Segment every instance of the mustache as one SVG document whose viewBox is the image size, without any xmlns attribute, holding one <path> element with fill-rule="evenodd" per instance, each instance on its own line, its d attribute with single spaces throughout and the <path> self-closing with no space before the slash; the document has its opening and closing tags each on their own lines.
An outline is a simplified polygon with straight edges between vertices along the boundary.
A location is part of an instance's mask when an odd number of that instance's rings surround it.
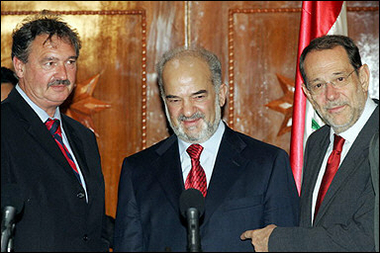
<svg viewBox="0 0 380 253">
<path fill-rule="evenodd" d="M 325 106 L 324 107 L 325 111 L 326 110 L 337 107 L 342 106 L 347 104 L 347 102 L 345 101 L 335 101 L 330 103 L 329 103 Z"/>
<path fill-rule="evenodd" d="M 65 80 L 55 80 L 49 83 L 48 82 L 48 87 L 55 85 L 59 85 L 64 84 L 62 85 L 67 85 L 67 86 L 71 84 L 71 82 L 67 79 Z"/>
<path fill-rule="evenodd" d="M 199 112 L 196 112 L 196 113 L 189 117 L 183 116 L 185 115 L 180 115 L 178 118 L 179 121 L 193 120 L 201 118 L 203 118 L 201 119 L 205 118 L 205 115 Z"/>
</svg>

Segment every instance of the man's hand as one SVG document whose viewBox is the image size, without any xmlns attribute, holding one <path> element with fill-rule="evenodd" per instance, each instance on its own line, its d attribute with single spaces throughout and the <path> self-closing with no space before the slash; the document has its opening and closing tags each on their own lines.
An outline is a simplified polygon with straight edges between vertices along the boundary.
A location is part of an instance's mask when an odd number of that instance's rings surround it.
<svg viewBox="0 0 380 253">
<path fill-rule="evenodd" d="M 257 252 L 268 252 L 268 245 L 269 237 L 271 234 L 274 228 L 278 227 L 277 226 L 273 224 L 271 224 L 262 229 L 250 230 L 245 231 L 240 237 L 241 240 L 251 239 L 251 242 L 255 248 L 256 253 Z"/>
</svg>

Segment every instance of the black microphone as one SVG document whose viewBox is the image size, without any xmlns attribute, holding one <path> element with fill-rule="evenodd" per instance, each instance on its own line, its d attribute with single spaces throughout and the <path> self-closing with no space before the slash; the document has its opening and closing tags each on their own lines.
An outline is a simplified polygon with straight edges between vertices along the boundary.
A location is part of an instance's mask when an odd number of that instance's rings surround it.
<svg viewBox="0 0 380 253">
<path fill-rule="evenodd" d="M 20 213 L 22 209 L 24 204 L 21 192 L 16 184 L 8 184 L 3 187 L 2 186 L 1 197 L 2 223 L 1 228 L 1 252 L 9 252 L 13 251 L 13 233 L 15 225 L 15 219 L 16 215 Z"/>
<path fill-rule="evenodd" d="M 188 235 L 188 241 L 187 248 L 189 252 L 201 252 L 201 242 L 199 230 L 199 218 L 203 215 L 204 211 L 205 199 L 200 191 L 192 188 L 182 191 L 180 198 L 180 211 L 183 217 L 187 218 L 188 228 L 187 227 Z"/>
</svg>

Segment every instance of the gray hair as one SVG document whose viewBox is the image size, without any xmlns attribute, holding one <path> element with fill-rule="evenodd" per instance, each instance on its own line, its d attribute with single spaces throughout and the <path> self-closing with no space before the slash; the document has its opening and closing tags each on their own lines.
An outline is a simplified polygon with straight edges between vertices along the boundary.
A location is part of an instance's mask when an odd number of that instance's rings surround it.
<svg viewBox="0 0 380 253">
<path fill-rule="evenodd" d="M 19 59 L 24 63 L 28 62 L 30 44 L 34 41 L 37 36 L 46 34 L 49 36 L 44 43 L 49 40 L 51 40 L 52 36 L 57 35 L 61 39 L 63 39 L 75 47 L 76 56 L 79 56 L 79 51 L 81 47 L 81 42 L 78 34 L 76 30 L 70 27 L 67 23 L 62 20 L 60 16 L 53 13 L 47 10 L 43 10 L 42 12 L 35 15 L 29 16 L 23 20 L 13 32 L 13 40 L 11 58 L 17 57 Z"/>
</svg>

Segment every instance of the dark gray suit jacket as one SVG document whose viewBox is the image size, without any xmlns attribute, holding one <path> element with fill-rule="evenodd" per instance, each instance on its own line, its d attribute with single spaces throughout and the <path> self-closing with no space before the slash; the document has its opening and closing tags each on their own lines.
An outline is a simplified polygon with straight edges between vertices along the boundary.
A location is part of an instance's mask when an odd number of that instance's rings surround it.
<svg viewBox="0 0 380 253">
<path fill-rule="evenodd" d="M 81 169 L 86 183 L 88 196 L 88 204 L 85 199 L 84 190 L 78 181 L 72 169 L 63 155 L 49 132 L 38 116 L 14 88 L 6 100 L 1 103 L 1 185 L 2 191 L 10 184 L 16 184 L 21 192 L 24 208 L 17 220 L 15 234 L 15 251 L 51 251 L 73 251 L 77 252 L 90 251 L 108 251 L 108 244 L 101 237 L 102 229 L 105 225 L 105 189 L 98 148 L 94 134 L 78 122 L 62 114 L 62 123 L 73 151 Z"/>
<path fill-rule="evenodd" d="M 374 189 L 375 193 L 375 203 L 374 224 L 374 235 L 376 251 L 379 251 L 379 132 L 376 132 L 371 141 L 369 151 L 369 157 L 371 172 L 371 176 Z"/>
<path fill-rule="evenodd" d="M 272 223 L 278 223 L 284 226 L 293 226 L 298 224 L 298 203 L 299 199 L 286 152 L 279 148 L 262 142 L 232 130 L 226 126 L 205 200 L 205 212 L 200 225 L 201 242 L 203 251 L 227 251 L 231 252 L 242 251 L 248 252 L 254 250 L 250 242 L 240 240 L 240 234 L 249 229 L 259 228 Z M 115 227 L 114 251 L 186 251 L 187 240 L 186 221 L 181 218 L 179 207 L 179 198 L 184 189 L 184 185 L 179 154 L 177 137 L 173 135 L 157 144 L 125 159 L 120 178 L 118 203 Z"/>
<path fill-rule="evenodd" d="M 300 205 L 300 227 L 290 228 L 279 227 L 274 230 L 269 239 L 269 251 L 336 251 L 371 251 L 375 250 L 373 237 L 374 205 L 374 192 L 372 184 L 368 154 L 370 141 L 375 132 L 379 132 L 379 110 L 378 106 L 357 137 L 346 156 L 333 180 L 316 217 L 314 227 L 311 223 L 312 194 L 323 159 L 330 141 L 329 137 L 330 127 L 326 125 L 314 133 L 308 139 L 304 157 L 304 166 Z"/>
</svg>

